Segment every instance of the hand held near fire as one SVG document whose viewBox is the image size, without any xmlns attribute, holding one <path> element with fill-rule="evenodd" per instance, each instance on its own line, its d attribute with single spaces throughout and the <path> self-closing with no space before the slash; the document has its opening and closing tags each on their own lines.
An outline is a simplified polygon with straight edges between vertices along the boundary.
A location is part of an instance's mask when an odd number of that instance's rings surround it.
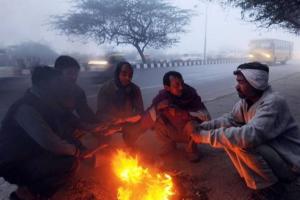
<svg viewBox="0 0 300 200">
<path fill-rule="evenodd" d="M 87 159 L 92 157 L 93 156 L 99 151 L 109 146 L 107 145 L 109 144 L 103 144 L 97 147 L 98 148 L 90 149 L 81 150 L 77 149 L 76 151 L 76 155 L 75 156 L 81 159 Z"/>
<path fill-rule="evenodd" d="M 80 159 L 87 159 L 92 157 L 94 153 L 93 152 L 92 150 L 84 150 L 86 151 L 81 151 L 78 156 Z"/>
<path fill-rule="evenodd" d="M 169 103 L 170 104 L 168 100 L 165 100 L 161 101 L 157 104 L 155 108 L 157 110 L 155 111 L 160 111 L 165 109 L 169 107 Z"/>
<path fill-rule="evenodd" d="M 202 136 L 201 132 L 206 130 L 204 130 L 202 129 L 200 124 L 196 121 L 191 121 L 187 122 L 184 128 L 184 133 L 189 136 L 190 136 L 193 141 L 197 143 L 203 143 L 204 138 Z"/>
<path fill-rule="evenodd" d="M 113 124 L 118 125 L 118 124 L 131 123 L 138 123 L 136 122 L 140 121 L 141 117 L 141 115 L 135 115 L 133 116 L 129 116 L 131 117 L 117 119 Z"/>
<path fill-rule="evenodd" d="M 123 127 L 127 125 L 128 124 L 133 124 L 138 123 L 141 119 L 142 118 L 141 115 L 136 115 L 125 118 L 121 118 L 115 119 L 109 122 L 98 124 L 92 131 L 92 132 L 97 133 L 99 133 L 105 136 L 109 136 L 122 131 Z"/>
<path fill-rule="evenodd" d="M 205 112 L 207 111 L 199 110 L 201 111 L 193 112 L 189 112 L 190 116 L 194 117 L 198 119 L 202 122 L 208 121 L 212 119 L 211 118 L 209 114 L 210 113 Z"/>
</svg>

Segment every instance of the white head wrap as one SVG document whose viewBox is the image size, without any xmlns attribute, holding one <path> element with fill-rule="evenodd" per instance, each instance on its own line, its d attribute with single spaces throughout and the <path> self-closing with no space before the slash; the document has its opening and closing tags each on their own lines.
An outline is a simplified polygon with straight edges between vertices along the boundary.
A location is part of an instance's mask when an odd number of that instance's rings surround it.
<svg viewBox="0 0 300 200">
<path fill-rule="evenodd" d="M 259 90 L 261 90 L 263 91 L 268 88 L 269 84 L 268 83 L 269 77 L 269 73 L 263 70 L 255 69 L 238 69 L 244 76 L 247 81 L 248 81 L 250 85 Z"/>
</svg>

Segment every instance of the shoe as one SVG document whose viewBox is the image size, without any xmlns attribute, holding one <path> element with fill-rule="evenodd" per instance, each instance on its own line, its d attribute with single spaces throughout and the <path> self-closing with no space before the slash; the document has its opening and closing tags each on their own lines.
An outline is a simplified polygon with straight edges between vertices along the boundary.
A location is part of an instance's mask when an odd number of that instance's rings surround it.
<svg viewBox="0 0 300 200">
<path fill-rule="evenodd" d="M 36 198 L 36 195 L 35 194 L 31 193 L 27 187 L 18 187 L 18 189 L 14 192 L 10 194 L 9 199 L 12 200 L 38 200 L 40 199 Z"/>
<path fill-rule="evenodd" d="M 176 143 L 172 142 L 172 143 L 162 145 L 162 146 L 159 152 L 159 156 L 163 158 L 167 156 L 171 155 L 176 151 L 177 147 L 176 148 Z"/>
<path fill-rule="evenodd" d="M 14 192 L 10 194 L 9 199 L 10 200 L 25 200 L 19 197 L 18 196 L 16 193 L 17 192 Z"/>
<path fill-rule="evenodd" d="M 277 183 L 269 187 L 263 189 L 255 190 L 252 192 L 250 200 L 282 200 L 283 194 L 285 193 L 285 189 L 283 185 L 281 183 Z"/>
<path fill-rule="evenodd" d="M 199 153 L 197 152 L 198 153 L 193 152 L 191 153 L 187 153 L 187 157 L 190 162 L 193 163 L 198 163 L 201 159 L 201 157 Z"/>
<path fill-rule="evenodd" d="M 186 146 L 185 150 L 187 155 L 188 160 L 192 163 L 198 163 L 200 160 L 201 159 L 197 144 L 192 141 L 189 141 L 187 145 Z"/>
<path fill-rule="evenodd" d="M 300 198 L 300 177 L 297 177 L 299 178 L 295 178 L 297 179 L 289 183 L 285 183 L 286 193 L 285 191 L 284 198 L 282 199 L 293 200 L 299 200 Z"/>
</svg>

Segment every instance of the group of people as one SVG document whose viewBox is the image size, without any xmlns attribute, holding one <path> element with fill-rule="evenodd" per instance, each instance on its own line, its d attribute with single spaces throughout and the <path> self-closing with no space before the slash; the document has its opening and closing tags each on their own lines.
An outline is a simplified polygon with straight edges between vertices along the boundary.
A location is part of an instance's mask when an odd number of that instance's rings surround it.
<svg viewBox="0 0 300 200">
<path fill-rule="evenodd" d="M 0 132 L 0 175 L 10 182 L 19 186 L 18 190 L 10 195 L 10 199 L 22 199 L 29 193 L 33 198 L 46 199 L 51 197 L 62 185 L 66 183 L 76 170 L 79 162 L 83 159 L 91 157 L 95 149 L 81 143 L 80 136 L 88 134 L 96 134 L 97 146 L 101 146 L 107 139 L 111 128 L 120 127 L 116 130 L 122 133 L 125 144 L 130 148 L 134 148 L 140 136 L 149 129 L 153 129 L 160 144 L 160 158 L 173 154 L 178 143 L 185 144 L 188 159 L 192 162 L 200 161 L 197 146 L 202 143 L 209 144 L 213 147 L 224 149 L 228 155 L 237 171 L 249 188 L 253 189 L 258 198 L 273 199 L 280 199 L 287 190 L 286 186 L 300 187 L 300 133 L 297 123 L 291 115 L 286 102 L 278 93 L 273 92 L 268 82 L 269 76 L 269 66 L 257 62 L 241 64 L 234 73 L 237 82 L 236 89 L 241 100 L 234 107 L 231 113 L 213 120 L 196 90 L 185 82 L 181 74 L 176 71 L 169 71 L 163 75 L 163 87 L 154 98 L 151 105 L 145 110 L 140 88 L 132 82 L 134 70 L 129 62 L 121 62 L 116 66 L 113 79 L 103 84 L 98 93 L 96 113 L 89 107 L 85 92 L 76 82 L 81 67 L 76 60 L 69 56 L 59 56 L 56 61 L 54 68 L 47 66 L 38 66 L 33 69 L 31 77 L 32 87 L 26 91 L 24 95 L 11 106 L 3 119 Z"/>
</svg>

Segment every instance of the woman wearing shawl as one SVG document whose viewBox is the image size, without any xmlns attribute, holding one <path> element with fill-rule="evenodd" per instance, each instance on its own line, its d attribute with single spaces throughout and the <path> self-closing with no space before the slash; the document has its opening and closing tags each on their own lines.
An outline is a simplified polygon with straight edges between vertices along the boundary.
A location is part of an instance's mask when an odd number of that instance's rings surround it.
<svg viewBox="0 0 300 200">
<path fill-rule="evenodd" d="M 97 108 L 97 116 L 100 121 L 106 123 L 113 123 L 125 121 L 129 118 L 133 117 L 138 116 L 143 113 L 144 109 L 142 97 L 140 89 L 137 85 L 132 82 L 133 73 L 133 69 L 130 63 L 126 62 L 120 62 L 117 66 L 114 75 L 114 79 L 110 80 L 103 85 L 99 91 L 98 95 Z"/>
</svg>

